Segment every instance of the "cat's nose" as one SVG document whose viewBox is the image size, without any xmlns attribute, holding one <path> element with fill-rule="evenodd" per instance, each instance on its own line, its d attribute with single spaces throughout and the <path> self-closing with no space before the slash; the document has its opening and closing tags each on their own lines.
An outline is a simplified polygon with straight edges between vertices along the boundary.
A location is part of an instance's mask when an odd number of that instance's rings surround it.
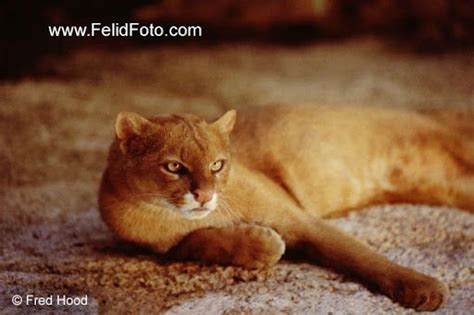
<svg viewBox="0 0 474 315">
<path fill-rule="evenodd" d="M 214 190 L 210 189 L 195 189 L 193 192 L 194 197 L 196 201 L 200 203 L 202 205 L 207 202 L 211 200 L 213 196 L 214 192 Z"/>
</svg>

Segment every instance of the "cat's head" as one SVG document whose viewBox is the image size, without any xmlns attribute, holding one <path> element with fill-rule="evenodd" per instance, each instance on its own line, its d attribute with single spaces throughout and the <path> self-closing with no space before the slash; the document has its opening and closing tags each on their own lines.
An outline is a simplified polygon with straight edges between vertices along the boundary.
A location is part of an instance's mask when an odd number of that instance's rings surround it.
<svg viewBox="0 0 474 315">
<path fill-rule="evenodd" d="M 140 199 L 178 213 L 187 219 L 197 219 L 205 217 L 216 208 L 219 196 L 227 181 L 230 165 L 229 137 L 236 120 L 236 112 L 232 109 L 214 122 L 208 123 L 204 120 L 193 115 L 177 115 L 158 117 L 149 120 L 135 113 L 123 112 L 118 115 L 115 126 L 117 150 L 124 174 L 125 181 L 131 197 Z"/>
</svg>

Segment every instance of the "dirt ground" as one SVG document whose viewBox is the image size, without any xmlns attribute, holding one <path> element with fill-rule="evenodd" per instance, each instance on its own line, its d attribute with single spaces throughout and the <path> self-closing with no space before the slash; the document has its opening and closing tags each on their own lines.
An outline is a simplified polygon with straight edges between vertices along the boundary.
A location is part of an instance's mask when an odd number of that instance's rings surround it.
<svg viewBox="0 0 474 315">
<path fill-rule="evenodd" d="M 245 313 L 268 314 L 328 314 L 332 313 L 371 314 L 379 313 L 396 314 L 410 313 L 383 296 L 371 293 L 362 286 L 332 272 L 310 264 L 284 261 L 270 270 L 248 271 L 239 268 L 170 262 L 116 240 L 99 219 L 96 203 L 98 182 L 105 162 L 107 148 L 112 138 L 114 117 L 121 110 L 135 111 L 147 115 L 182 111 L 196 113 L 208 118 L 218 115 L 227 109 L 270 103 L 316 102 L 335 106 L 339 104 L 374 104 L 383 106 L 428 107 L 456 106 L 474 109 L 474 51 L 446 53 L 441 55 L 417 55 L 370 38 L 363 38 L 344 42 L 291 46 L 241 43 L 201 46 L 191 44 L 139 49 L 108 49 L 90 48 L 72 52 L 66 57 L 47 62 L 44 66 L 56 75 L 0 83 L 0 184 L 0 239 L 0 313 L 100 313 L 237 314 Z M 372 207 L 331 222 L 364 240 L 394 261 L 442 279 L 451 288 L 451 298 L 438 314 L 468 314 L 474 307 L 474 216 L 454 209 L 409 205 Z M 88 306 L 13 306 L 10 299 L 16 294 L 88 296 Z"/>
</svg>

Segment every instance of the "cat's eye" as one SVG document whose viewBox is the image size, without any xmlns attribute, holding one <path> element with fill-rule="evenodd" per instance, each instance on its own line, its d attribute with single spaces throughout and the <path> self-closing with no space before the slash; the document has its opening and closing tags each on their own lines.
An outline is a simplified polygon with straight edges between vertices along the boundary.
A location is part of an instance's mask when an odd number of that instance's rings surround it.
<svg viewBox="0 0 474 315">
<path fill-rule="evenodd" d="M 220 171 L 220 169 L 221 171 L 224 165 L 224 161 L 223 160 L 219 160 L 212 163 L 210 167 L 211 171 L 215 173 Z"/>
<path fill-rule="evenodd" d="M 185 170 L 184 166 L 180 163 L 176 161 L 172 161 L 165 164 L 165 168 L 168 172 L 175 173 L 180 173 L 184 171 Z"/>
</svg>

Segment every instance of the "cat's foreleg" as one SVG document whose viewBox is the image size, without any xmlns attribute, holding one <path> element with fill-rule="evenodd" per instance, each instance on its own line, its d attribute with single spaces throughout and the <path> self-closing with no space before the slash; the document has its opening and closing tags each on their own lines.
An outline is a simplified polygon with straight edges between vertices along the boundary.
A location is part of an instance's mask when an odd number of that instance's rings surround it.
<svg viewBox="0 0 474 315">
<path fill-rule="evenodd" d="M 285 250 L 285 245 L 281 237 L 273 230 L 269 228 L 256 225 L 235 225 L 226 227 L 214 228 L 207 228 L 196 230 L 185 237 L 176 247 L 171 250 L 170 255 L 175 258 L 182 260 L 194 260 L 207 263 L 226 264 L 240 266 L 248 268 L 262 268 L 270 266 L 276 263 L 281 257 Z"/>
<path fill-rule="evenodd" d="M 439 307 L 443 301 L 447 299 L 448 291 L 445 285 L 436 279 L 413 270 L 393 263 L 383 256 L 378 254 L 356 239 L 321 220 L 308 217 L 304 220 L 295 220 L 292 226 L 286 226 L 286 232 L 281 231 L 288 247 L 300 250 L 311 259 L 323 265 L 357 278 L 362 282 L 378 290 L 403 306 L 423 310 L 433 310 Z"/>
</svg>

